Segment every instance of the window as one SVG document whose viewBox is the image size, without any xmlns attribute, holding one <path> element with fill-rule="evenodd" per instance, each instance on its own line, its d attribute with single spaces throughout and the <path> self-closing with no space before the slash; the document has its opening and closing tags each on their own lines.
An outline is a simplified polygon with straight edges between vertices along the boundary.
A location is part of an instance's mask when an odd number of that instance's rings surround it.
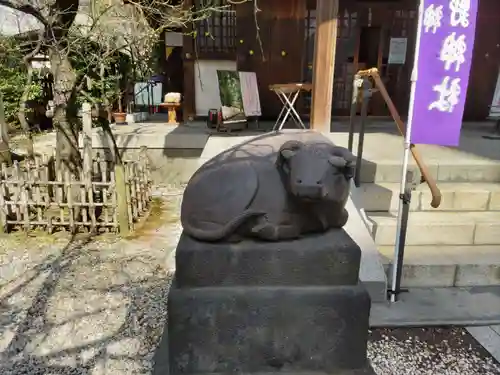
<svg viewBox="0 0 500 375">
<path fill-rule="evenodd" d="M 195 26 L 196 34 L 196 45 L 197 51 L 200 55 L 214 58 L 221 57 L 221 58 L 236 54 L 236 12 L 235 5 L 229 3 L 225 0 L 196 0 L 196 7 L 197 11 L 203 12 L 203 9 L 216 8 L 216 11 L 211 11 L 211 14 L 205 19 L 197 22 Z"/>
</svg>

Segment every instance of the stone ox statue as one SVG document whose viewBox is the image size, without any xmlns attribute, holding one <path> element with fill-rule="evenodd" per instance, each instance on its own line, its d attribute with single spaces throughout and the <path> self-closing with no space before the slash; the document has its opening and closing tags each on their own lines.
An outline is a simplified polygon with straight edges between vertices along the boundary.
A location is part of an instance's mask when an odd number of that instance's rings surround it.
<svg viewBox="0 0 500 375">
<path fill-rule="evenodd" d="M 336 146 L 321 134 L 310 131 L 297 131 L 267 134 L 236 146 L 218 155 L 203 165 L 191 178 L 184 193 L 181 211 L 181 221 L 186 234 L 199 241 L 212 242 L 234 242 L 247 238 L 251 238 L 270 241 L 291 240 L 308 233 L 323 232 L 333 228 L 342 228 L 349 218 L 345 207 L 350 191 L 350 180 L 354 173 L 354 157 L 347 149 Z"/>
</svg>

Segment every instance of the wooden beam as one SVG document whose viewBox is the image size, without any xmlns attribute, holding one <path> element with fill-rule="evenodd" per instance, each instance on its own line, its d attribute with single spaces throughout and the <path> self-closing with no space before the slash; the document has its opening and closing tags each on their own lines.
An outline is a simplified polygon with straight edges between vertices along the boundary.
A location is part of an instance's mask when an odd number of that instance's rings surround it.
<svg viewBox="0 0 500 375">
<path fill-rule="evenodd" d="M 313 66 L 313 84 L 311 114 L 311 128 L 320 132 L 330 132 L 334 76 L 335 58 L 337 35 L 337 23 L 339 0 L 317 0 L 317 6 L 316 10 L 317 20 Z"/>
<path fill-rule="evenodd" d="M 192 120 L 196 115 L 195 82 L 196 77 L 195 74 L 195 59 L 196 55 L 194 45 L 193 31 L 194 23 L 187 23 L 183 31 L 184 32 L 183 41 L 183 70 L 184 74 L 183 93 L 183 102 L 182 121 L 185 123 Z M 184 0 L 184 11 L 190 11 L 194 5 L 194 0 Z"/>
</svg>

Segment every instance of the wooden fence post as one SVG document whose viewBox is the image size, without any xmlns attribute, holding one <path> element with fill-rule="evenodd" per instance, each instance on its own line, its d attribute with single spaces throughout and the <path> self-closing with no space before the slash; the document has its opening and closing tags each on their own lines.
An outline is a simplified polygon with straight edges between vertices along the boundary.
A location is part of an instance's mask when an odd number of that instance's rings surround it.
<svg viewBox="0 0 500 375">
<path fill-rule="evenodd" d="M 114 172 L 115 178 L 115 186 L 117 198 L 118 223 L 119 229 L 121 235 L 127 235 L 130 231 L 127 199 L 127 190 L 128 188 L 125 173 L 125 169 L 123 163 L 117 162 L 115 158 Z"/>
<path fill-rule="evenodd" d="M 93 203 L 93 195 L 94 193 L 92 183 L 93 160 L 92 149 L 92 108 L 89 102 L 82 103 L 82 124 L 83 146 L 82 154 L 83 164 L 83 168 L 81 177 L 84 184 L 81 188 L 81 195 L 80 200 L 83 205 L 82 207 L 81 214 L 82 219 L 85 223 L 90 217 L 90 233 L 93 233 L 97 230 L 95 216 L 95 206 L 89 204 L 88 207 L 85 206 L 87 201 Z"/>
<path fill-rule="evenodd" d="M 3 96 L 0 91 L 0 162 L 4 162 L 11 166 L 12 161 L 9 146 L 8 132 L 7 125 L 5 117 L 5 111 L 4 107 Z"/>
<path fill-rule="evenodd" d="M 91 111 L 92 109 L 90 104 L 86 102 L 82 106 L 82 111 L 83 145 L 83 168 L 86 187 L 91 187 L 92 159 L 92 115 Z"/>
</svg>

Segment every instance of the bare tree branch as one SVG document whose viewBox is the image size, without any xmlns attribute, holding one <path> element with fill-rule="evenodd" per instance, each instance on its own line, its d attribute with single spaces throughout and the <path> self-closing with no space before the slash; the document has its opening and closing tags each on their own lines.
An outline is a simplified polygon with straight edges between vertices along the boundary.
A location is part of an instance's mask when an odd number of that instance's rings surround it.
<svg viewBox="0 0 500 375">
<path fill-rule="evenodd" d="M 35 8 L 33 5 L 25 3 L 20 3 L 18 4 L 12 1 L 8 0 L 0 0 L 0 5 L 4 6 L 11 9 L 16 10 L 34 17 L 39 21 L 45 26 L 48 26 L 49 24 L 48 20 L 44 16 L 39 9 Z"/>
</svg>

